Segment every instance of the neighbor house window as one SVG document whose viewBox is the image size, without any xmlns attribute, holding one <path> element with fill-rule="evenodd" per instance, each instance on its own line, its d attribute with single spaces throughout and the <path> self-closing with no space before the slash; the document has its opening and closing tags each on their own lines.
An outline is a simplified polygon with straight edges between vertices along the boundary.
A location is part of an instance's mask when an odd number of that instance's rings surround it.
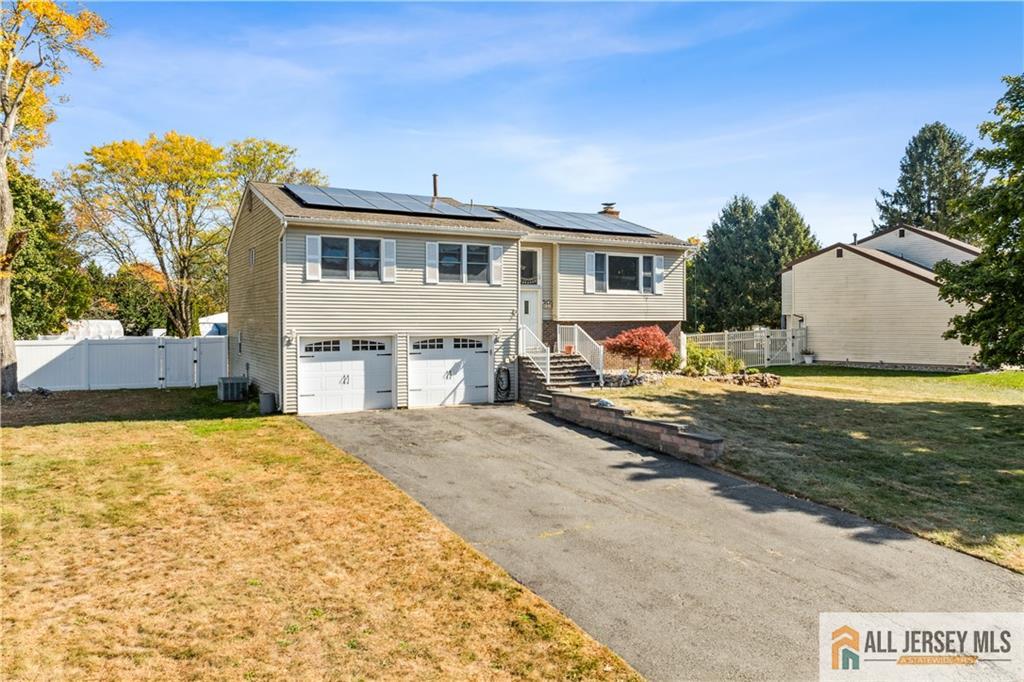
<svg viewBox="0 0 1024 682">
<path fill-rule="evenodd" d="M 640 276 L 640 263 L 638 258 L 633 256 L 620 256 L 608 255 L 608 286 L 609 290 L 631 291 L 635 292 L 639 290 Z"/>
<path fill-rule="evenodd" d="M 323 277 L 336 277 L 349 278 L 349 238 L 323 236 L 321 240 L 321 268 Z"/>
<path fill-rule="evenodd" d="M 654 256 L 643 256 L 642 259 L 643 270 L 642 277 L 642 289 L 643 293 L 653 293 L 654 289 Z"/>
<path fill-rule="evenodd" d="M 438 248 L 438 270 L 440 282 L 463 282 L 462 265 L 462 244 L 439 243 Z"/>
<path fill-rule="evenodd" d="M 467 281 L 472 282 L 480 282 L 487 283 L 489 279 L 490 251 L 489 247 L 485 245 L 466 245 L 466 265 Z"/>
<path fill-rule="evenodd" d="M 608 288 L 607 271 L 607 255 L 602 253 L 597 253 L 595 256 L 595 290 L 598 292 L 607 292 Z"/>
<path fill-rule="evenodd" d="M 841 248 L 837 248 L 836 253 L 836 257 L 839 258 L 843 258 L 843 249 Z"/>
<path fill-rule="evenodd" d="M 521 285 L 526 286 L 537 286 L 539 283 L 538 252 L 525 250 L 521 252 Z"/>
<path fill-rule="evenodd" d="M 360 239 L 356 238 L 354 242 L 354 273 L 355 279 L 374 280 L 380 280 L 381 244 L 379 239 Z"/>
<path fill-rule="evenodd" d="M 898 230 L 898 237 L 901 238 L 905 238 L 905 229 L 902 229 L 902 228 Z"/>
</svg>

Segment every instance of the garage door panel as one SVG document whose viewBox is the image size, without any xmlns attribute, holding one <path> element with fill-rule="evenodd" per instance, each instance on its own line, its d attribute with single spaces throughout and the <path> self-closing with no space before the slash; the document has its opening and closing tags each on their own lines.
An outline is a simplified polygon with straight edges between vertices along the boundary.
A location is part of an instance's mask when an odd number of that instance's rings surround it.
<svg viewBox="0 0 1024 682">
<path fill-rule="evenodd" d="M 409 407 L 443 406 L 472 403 L 484 403 L 489 401 L 490 352 L 486 347 L 487 339 L 476 337 L 432 337 L 411 339 L 408 368 Z"/>
<path fill-rule="evenodd" d="M 393 344 L 390 338 L 359 338 L 302 339 L 298 374 L 299 412 L 303 414 L 353 411 L 393 407 Z"/>
</svg>

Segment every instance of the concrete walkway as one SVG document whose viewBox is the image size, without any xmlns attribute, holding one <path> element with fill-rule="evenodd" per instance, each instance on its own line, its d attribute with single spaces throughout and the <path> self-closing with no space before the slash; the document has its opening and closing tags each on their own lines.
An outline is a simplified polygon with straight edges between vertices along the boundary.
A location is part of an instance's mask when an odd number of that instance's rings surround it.
<svg viewBox="0 0 1024 682">
<path fill-rule="evenodd" d="M 487 406 L 413 411 L 385 411 L 306 418 L 307 423 L 342 449 L 361 458 L 417 499 L 441 520 L 653 680 L 817 679 L 817 615 L 823 611 L 1006 611 L 1024 608 L 1024 576 L 865 520 L 581 430 L 518 407 Z"/>
</svg>

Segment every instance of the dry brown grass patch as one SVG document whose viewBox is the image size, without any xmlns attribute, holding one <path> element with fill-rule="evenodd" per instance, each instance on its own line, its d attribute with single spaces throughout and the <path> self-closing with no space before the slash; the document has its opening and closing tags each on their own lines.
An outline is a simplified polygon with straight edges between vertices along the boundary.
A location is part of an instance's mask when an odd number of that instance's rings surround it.
<svg viewBox="0 0 1024 682">
<path fill-rule="evenodd" d="M 249 408 L 218 405 L 209 394 L 124 392 L 34 399 L 30 407 L 5 404 L 3 439 L 3 675 L 4 679 L 105 678 L 168 679 L 209 677 L 240 679 L 319 678 L 632 678 L 636 675 L 622 661 L 460 539 L 399 490 L 356 459 L 343 455 L 293 418 L 252 416 Z M 122 406 L 118 421 L 68 422 L 92 414 L 80 403 L 123 405 L 127 395 L 137 412 L 164 418 L 137 422 Z"/>
</svg>

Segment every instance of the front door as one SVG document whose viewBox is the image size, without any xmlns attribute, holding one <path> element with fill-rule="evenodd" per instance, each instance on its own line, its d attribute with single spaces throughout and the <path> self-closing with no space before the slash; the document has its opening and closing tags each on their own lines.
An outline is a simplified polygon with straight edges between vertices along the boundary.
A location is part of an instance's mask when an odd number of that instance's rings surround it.
<svg viewBox="0 0 1024 682">
<path fill-rule="evenodd" d="M 540 290 L 521 289 L 521 305 L 520 310 L 521 320 L 521 324 L 534 332 L 538 339 L 542 339 L 541 298 L 541 294 Z"/>
</svg>

